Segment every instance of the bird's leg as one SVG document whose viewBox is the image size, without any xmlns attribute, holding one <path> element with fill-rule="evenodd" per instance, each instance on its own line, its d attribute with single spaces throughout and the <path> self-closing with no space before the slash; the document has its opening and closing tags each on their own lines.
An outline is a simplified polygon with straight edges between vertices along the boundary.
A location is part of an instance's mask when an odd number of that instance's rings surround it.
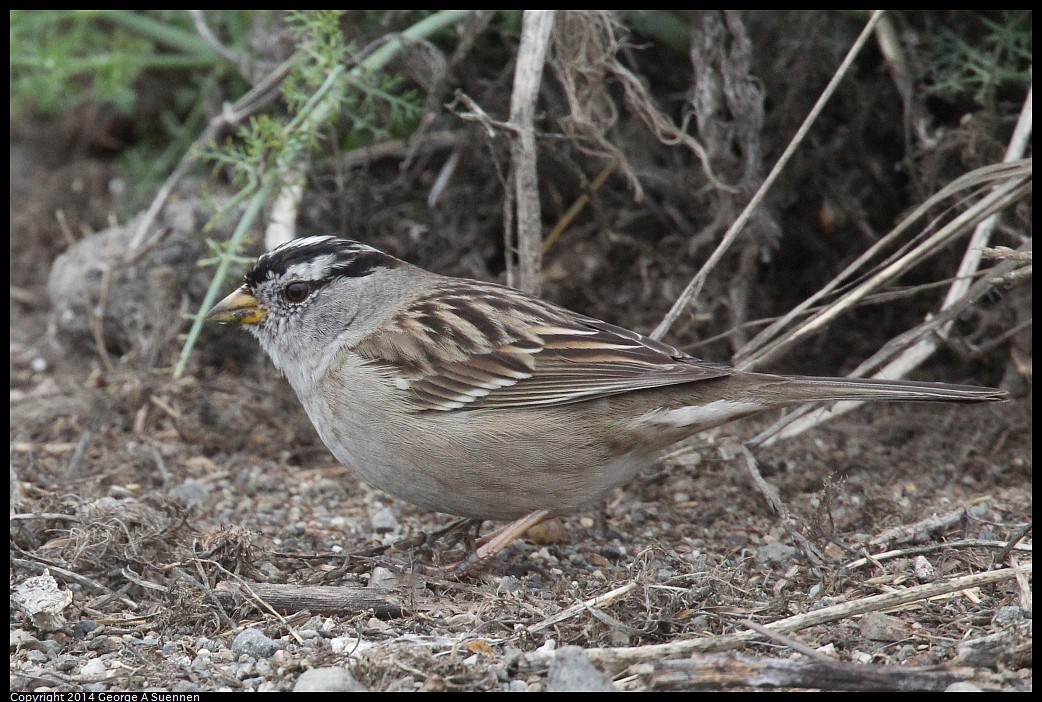
<svg viewBox="0 0 1042 702">
<path fill-rule="evenodd" d="M 537 510 L 504 526 L 498 530 L 482 538 L 478 543 L 478 548 L 469 556 L 453 568 L 455 575 L 469 576 L 481 570 L 490 560 L 520 537 L 529 529 L 545 521 L 551 517 L 551 513 L 546 510 Z"/>
<path fill-rule="evenodd" d="M 484 569 L 495 556 L 525 534 L 527 530 L 551 518 L 551 513 L 546 510 L 538 510 L 506 525 L 478 540 L 476 550 L 454 565 L 438 566 L 412 563 L 409 567 L 415 572 L 424 575 L 448 578 L 470 577 Z M 469 520 L 462 520 L 452 523 L 449 528 L 442 530 L 436 534 L 440 536 L 455 527 L 458 528 Z M 406 569 L 406 564 L 385 561 L 385 565 Z"/>
<path fill-rule="evenodd" d="M 450 539 L 449 544 L 454 545 L 462 541 L 466 541 L 471 544 L 480 530 L 483 521 L 470 518 L 458 518 L 447 525 L 438 529 L 434 530 L 427 535 L 427 543 L 430 544 L 439 539 L 447 537 Z M 473 537 L 467 534 L 468 530 L 474 530 Z"/>
</svg>

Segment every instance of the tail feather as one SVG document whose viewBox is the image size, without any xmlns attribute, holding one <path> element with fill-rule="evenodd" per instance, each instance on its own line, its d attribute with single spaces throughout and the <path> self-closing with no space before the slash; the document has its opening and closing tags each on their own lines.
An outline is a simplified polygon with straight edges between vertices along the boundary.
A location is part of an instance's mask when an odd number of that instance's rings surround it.
<svg viewBox="0 0 1042 702">
<path fill-rule="evenodd" d="M 897 380 L 800 376 L 789 376 L 782 385 L 803 397 L 799 401 L 849 401 L 873 400 L 927 402 L 993 402 L 1007 399 L 1007 393 L 999 389 L 962 385 L 928 382 Z"/>
</svg>

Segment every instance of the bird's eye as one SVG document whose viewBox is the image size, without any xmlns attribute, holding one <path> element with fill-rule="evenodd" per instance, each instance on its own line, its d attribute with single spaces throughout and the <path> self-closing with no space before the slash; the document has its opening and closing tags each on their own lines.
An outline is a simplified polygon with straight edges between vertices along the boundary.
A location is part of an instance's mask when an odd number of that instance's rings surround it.
<svg viewBox="0 0 1042 702">
<path fill-rule="evenodd" d="M 307 298 L 311 291 L 310 285 L 306 282 L 296 281 L 286 285 L 283 292 L 286 300 L 292 303 L 301 303 Z"/>
</svg>

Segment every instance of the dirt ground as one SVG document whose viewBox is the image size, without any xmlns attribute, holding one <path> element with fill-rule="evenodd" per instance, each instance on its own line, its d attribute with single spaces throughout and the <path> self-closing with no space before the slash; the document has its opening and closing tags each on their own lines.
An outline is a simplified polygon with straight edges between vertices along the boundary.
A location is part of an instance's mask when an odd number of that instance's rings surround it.
<svg viewBox="0 0 1042 702">
<path fill-rule="evenodd" d="M 745 420 L 698 437 L 588 512 L 552 522 L 511 547 L 477 576 L 459 579 L 412 572 L 412 563 L 436 563 L 467 548 L 475 532 L 429 537 L 454 519 L 414 508 L 358 481 L 324 449 L 290 389 L 251 340 L 233 330 L 207 331 L 185 377 L 174 381 L 168 372 L 186 308 L 172 302 L 152 317 L 156 362 L 143 362 L 140 345 L 99 352 L 89 319 L 84 337 L 57 334 L 46 282 L 57 255 L 113 221 L 112 162 L 87 153 L 59 164 L 48 141 L 68 139 L 68 124 L 11 128 L 11 586 L 19 591 L 11 611 L 11 689 L 28 691 L 293 690 L 311 670 L 324 689 L 421 690 L 674 689 L 719 688 L 942 689 L 962 680 L 984 689 L 1031 689 L 1032 400 L 1024 382 L 1010 402 L 981 405 L 888 405 L 865 408 L 751 455 L 788 512 L 778 515 L 755 483 L 740 445 L 776 418 Z M 572 242 L 572 256 L 548 263 L 549 296 L 609 321 L 647 332 L 668 304 L 638 291 L 647 285 L 621 243 L 609 267 L 591 269 L 581 242 Z M 889 333 L 885 313 L 874 309 L 782 362 L 779 370 L 841 374 Z M 405 206 L 375 203 L 385 214 L 367 240 L 441 272 L 496 277 L 485 267 L 495 251 L 452 257 L 402 236 Z M 945 352 L 924 370 L 923 378 L 995 386 L 1014 373 L 1006 349 L 980 361 Z M 50 588 L 60 601 L 51 617 L 28 615 L 24 591 Z M 499 204 L 481 205 L 481 185 L 456 194 L 495 227 Z M 780 253 L 761 277 L 776 292 L 787 287 L 773 279 L 788 260 Z M 674 270 L 667 283 L 675 294 L 689 279 L 693 265 Z M 717 343 L 693 352 L 725 361 L 727 349 Z M 577 283 L 561 273 L 584 268 L 590 273 Z M 639 219 L 642 206 L 631 201 L 619 208 Z M 666 280 L 654 261 L 649 278 Z"/>
</svg>

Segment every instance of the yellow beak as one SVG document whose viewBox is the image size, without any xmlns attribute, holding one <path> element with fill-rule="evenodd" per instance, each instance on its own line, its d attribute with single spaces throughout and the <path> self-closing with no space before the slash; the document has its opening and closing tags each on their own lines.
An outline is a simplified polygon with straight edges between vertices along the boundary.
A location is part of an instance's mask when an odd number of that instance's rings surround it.
<svg viewBox="0 0 1042 702">
<path fill-rule="evenodd" d="M 205 320 L 209 322 L 216 322 L 226 324 L 238 324 L 243 325 L 256 324 L 264 320 L 267 315 L 267 310 L 255 296 L 244 285 L 233 292 L 212 308 L 206 315 Z"/>
</svg>

